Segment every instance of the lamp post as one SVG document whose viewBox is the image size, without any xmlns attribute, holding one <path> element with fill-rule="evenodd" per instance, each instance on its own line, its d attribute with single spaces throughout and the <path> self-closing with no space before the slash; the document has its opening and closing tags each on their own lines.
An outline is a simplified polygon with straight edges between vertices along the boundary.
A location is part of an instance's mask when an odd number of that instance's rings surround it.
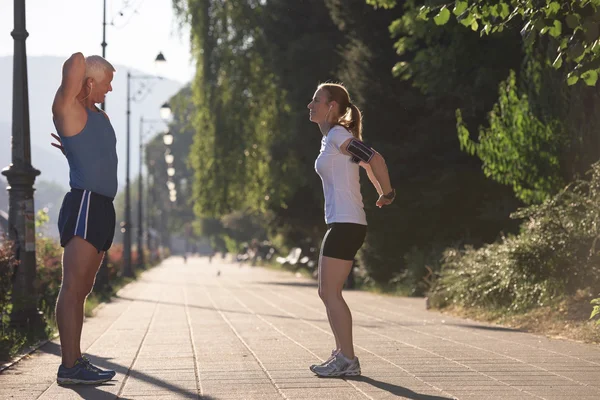
<svg viewBox="0 0 600 400">
<path fill-rule="evenodd" d="M 125 199 L 125 212 L 123 228 L 123 259 L 124 263 L 122 272 L 124 276 L 130 277 L 134 275 L 131 260 L 131 210 L 130 187 L 130 125 L 131 101 L 136 99 L 131 97 L 131 80 L 148 80 L 155 79 L 162 80 L 162 77 L 151 75 L 132 75 L 128 70 L 127 77 L 127 96 L 126 119 L 126 176 Z M 157 65 L 166 61 L 163 54 L 159 53 L 155 60 Z"/>
<path fill-rule="evenodd" d="M 161 117 L 165 118 L 162 120 L 146 120 L 142 117 L 140 117 L 139 136 L 139 167 L 138 190 L 138 228 L 137 237 L 138 259 L 138 266 L 141 267 L 144 265 L 143 243 L 144 230 L 143 232 L 143 177 L 142 170 L 143 162 L 142 164 L 143 154 L 143 129 L 144 123 L 148 123 L 152 124 L 161 122 L 165 124 L 170 116 L 171 111 L 167 102 L 161 108 Z"/>
<path fill-rule="evenodd" d="M 14 29 L 11 34 L 14 40 L 13 75 L 12 146 L 12 164 L 1 172 L 7 177 L 9 197 L 9 237 L 15 245 L 16 257 L 20 262 L 15 272 L 12 294 L 12 300 L 11 323 L 16 327 L 34 330 L 43 324 L 43 318 L 37 307 L 37 298 L 34 284 L 36 277 L 34 193 L 33 185 L 36 177 L 40 172 L 31 166 L 30 126 L 29 113 L 26 41 L 28 34 L 26 30 L 26 13 L 24 0 L 14 0 Z"/>
<path fill-rule="evenodd" d="M 173 204 L 176 200 L 177 193 L 176 189 L 176 185 L 174 181 L 175 170 L 173 166 L 174 162 L 174 156 L 171 152 L 170 146 L 174 143 L 174 136 L 170 132 L 166 132 L 163 136 L 163 141 L 166 147 L 165 156 L 165 160 L 167 167 L 167 186 L 169 190 L 169 203 L 167 203 L 165 208 L 161 214 L 161 241 L 164 243 L 170 243 L 170 238 L 167 234 L 167 208 L 171 209 Z"/>
<path fill-rule="evenodd" d="M 102 57 L 106 59 L 106 45 L 107 47 L 106 38 L 106 0 L 103 0 L 103 19 L 102 40 L 102 44 L 101 42 L 102 50 Z M 101 104 L 101 108 L 104 112 L 105 108 L 105 102 L 104 100 Z"/>
</svg>

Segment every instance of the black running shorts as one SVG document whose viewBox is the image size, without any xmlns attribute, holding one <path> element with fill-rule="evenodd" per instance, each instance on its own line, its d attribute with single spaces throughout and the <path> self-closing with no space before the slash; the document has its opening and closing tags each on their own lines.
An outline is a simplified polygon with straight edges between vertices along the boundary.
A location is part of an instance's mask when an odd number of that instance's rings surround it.
<svg viewBox="0 0 600 400">
<path fill-rule="evenodd" d="M 68 242 L 76 235 L 84 239 L 94 246 L 99 252 L 108 250 L 111 247 L 114 235 L 116 215 L 113 203 L 113 199 L 87 190 L 76 189 L 73 189 L 65 195 L 60 212 L 58 222 L 61 246 L 65 247 Z"/>
<path fill-rule="evenodd" d="M 354 260 L 357 252 L 363 244 L 367 230 L 367 226 L 353 223 L 333 223 L 328 225 L 328 229 L 324 237 L 321 248 L 321 255 L 323 256 L 345 260 Z"/>
</svg>

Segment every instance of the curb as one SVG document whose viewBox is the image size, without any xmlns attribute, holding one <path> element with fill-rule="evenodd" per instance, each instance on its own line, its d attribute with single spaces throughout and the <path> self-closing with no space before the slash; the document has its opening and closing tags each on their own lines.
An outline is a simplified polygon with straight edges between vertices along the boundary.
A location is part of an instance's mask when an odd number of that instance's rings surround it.
<svg viewBox="0 0 600 400">
<path fill-rule="evenodd" d="M 50 337 L 29 347 L 11 360 L 0 365 L 0 374 L 9 369 L 21 361 L 21 360 L 30 355 L 43 346 L 59 337 L 58 331 Z M 92 311 L 95 314 L 97 310 L 98 310 L 104 307 L 106 303 L 103 302 L 98 304 Z M 84 320 L 86 318 L 84 315 Z"/>
<path fill-rule="evenodd" d="M 11 360 L 1 365 L 0 366 L 0 374 L 7 370 L 15 365 L 23 359 L 31 354 L 46 344 L 55 339 L 59 336 L 56 332 L 52 337 L 48 338 L 29 347 L 22 353 Z"/>
</svg>

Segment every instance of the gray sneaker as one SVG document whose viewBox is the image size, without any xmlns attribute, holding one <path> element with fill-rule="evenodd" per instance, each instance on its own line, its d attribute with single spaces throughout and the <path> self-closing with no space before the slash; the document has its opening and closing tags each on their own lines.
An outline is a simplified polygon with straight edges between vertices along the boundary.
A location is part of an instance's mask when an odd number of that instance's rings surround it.
<svg viewBox="0 0 600 400">
<path fill-rule="evenodd" d="M 360 362 L 356 356 L 353 360 L 347 360 L 341 353 L 337 353 L 329 362 L 323 365 L 317 366 L 312 369 L 315 374 L 321 377 L 357 376 L 361 374 Z"/>
<path fill-rule="evenodd" d="M 314 368 L 318 366 L 323 366 L 331 361 L 337 354 L 340 350 L 335 349 L 333 350 L 332 351 L 330 356 L 327 360 L 320 364 L 314 364 L 309 367 L 309 369 L 313 372 L 314 372 Z"/>
</svg>

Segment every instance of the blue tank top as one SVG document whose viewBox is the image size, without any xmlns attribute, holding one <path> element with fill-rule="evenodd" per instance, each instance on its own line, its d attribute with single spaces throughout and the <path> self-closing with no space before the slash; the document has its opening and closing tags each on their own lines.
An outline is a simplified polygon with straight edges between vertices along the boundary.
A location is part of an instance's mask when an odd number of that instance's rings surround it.
<svg viewBox="0 0 600 400">
<path fill-rule="evenodd" d="M 93 112 L 86 108 L 87 116 L 87 123 L 81 132 L 74 136 L 66 137 L 59 132 L 69 165 L 70 171 L 70 188 L 88 190 L 112 198 L 116 195 L 118 187 L 117 176 L 117 166 L 118 162 L 116 148 L 116 136 L 113 128 L 107 117 L 101 112 Z"/>
</svg>

